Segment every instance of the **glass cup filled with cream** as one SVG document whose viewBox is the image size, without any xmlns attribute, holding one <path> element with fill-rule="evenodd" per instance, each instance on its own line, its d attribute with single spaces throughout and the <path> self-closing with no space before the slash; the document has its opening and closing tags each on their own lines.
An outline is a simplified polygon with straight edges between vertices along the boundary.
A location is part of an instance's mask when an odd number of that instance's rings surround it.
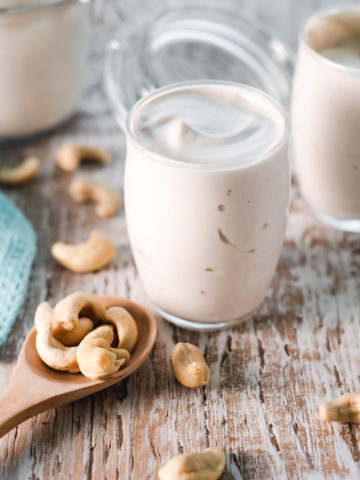
<svg viewBox="0 0 360 480">
<path fill-rule="evenodd" d="M 70 118 L 78 107 L 86 77 L 85 73 L 89 38 L 89 0 L 0 0 L 0 141 L 32 136 L 53 128 Z"/>
<path fill-rule="evenodd" d="M 292 131 L 294 151 L 297 171 L 303 196 L 313 211 L 323 220 L 333 226 L 346 231 L 360 232 L 360 6 L 356 7 L 332 10 L 319 13 L 310 18 L 306 24 L 300 43 L 292 97 Z"/>
<path fill-rule="evenodd" d="M 139 101 L 132 109 L 127 118 L 127 154 L 125 168 L 125 208 L 130 241 L 138 272 L 148 295 L 159 313 L 170 322 L 187 328 L 204 329 L 221 328 L 242 321 L 251 315 L 261 304 L 274 274 L 284 237 L 289 194 L 288 142 L 289 128 L 285 112 L 271 97 L 251 87 L 233 83 L 210 81 L 195 81 L 171 85 L 157 90 Z"/>
</svg>

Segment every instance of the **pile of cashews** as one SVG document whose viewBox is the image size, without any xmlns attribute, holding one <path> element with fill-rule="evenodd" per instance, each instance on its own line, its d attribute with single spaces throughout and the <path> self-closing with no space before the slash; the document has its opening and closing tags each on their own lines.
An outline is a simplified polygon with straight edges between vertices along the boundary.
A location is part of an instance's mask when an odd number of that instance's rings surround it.
<svg viewBox="0 0 360 480">
<path fill-rule="evenodd" d="M 76 373 L 80 372 L 87 377 L 93 379 L 107 379 L 115 373 L 129 360 L 138 338 L 138 329 L 135 321 L 126 309 L 117 306 L 106 309 L 98 295 L 82 292 L 75 292 L 60 300 L 53 309 L 47 302 L 40 303 L 35 313 L 36 341 L 36 349 L 43 362 L 50 367 L 56 370 Z M 116 346 L 112 345 L 116 340 Z"/>
<path fill-rule="evenodd" d="M 100 232 L 91 232 L 89 239 L 84 242 L 76 245 L 57 242 L 51 248 L 52 255 L 60 264 L 69 270 L 78 273 L 87 273 L 104 267 L 114 256 L 116 252 L 116 245 L 109 240 Z M 82 179 L 76 178 L 69 184 L 69 194 L 74 201 L 78 203 L 91 202 L 96 204 L 95 213 L 100 218 L 108 218 L 116 215 L 121 206 L 121 199 L 119 194 L 113 189 L 105 185 Z M 107 151 L 90 146 L 66 143 L 61 145 L 56 155 L 56 160 L 58 167 L 67 172 L 74 172 L 79 168 L 83 160 L 91 160 L 101 165 L 107 165 L 110 160 L 110 155 Z M 40 160 L 36 157 L 32 156 L 24 159 L 19 165 L 12 167 L 0 166 L 0 183 L 10 186 L 16 186 L 29 182 L 37 176 L 40 168 Z"/>
<path fill-rule="evenodd" d="M 116 252 L 116 245 L 109 240 L 100 232 L 94 230 L 85 242 L 78 244 L 68 244 L 61 242 L 54 243 L 51 249 L 52 256 L 63 266 L 69 270 L 78 273 L 86 273 L 101 269 L 110 262 Z M 76 203 L 91 202 L 96 204 L 95 212 L 99 218 L 108 218 L 114 216 L 120 208 L 121 204 L 121 200 L 119 194 L 114 190 L 105 185 L 95 183 L 82 179 L 75 178 L 69 185 L 69 194 Z M 64 143 L 57 152 L 56 160 L 58 167 L 67 172 L 73 172 L 77 170 L 84 159 L 90 159 L 102 165 L 106 165 L 110 160 L 110 156 L 109 152 L 96 148 L 83 145 L 77 145 Z"/>
</svg>

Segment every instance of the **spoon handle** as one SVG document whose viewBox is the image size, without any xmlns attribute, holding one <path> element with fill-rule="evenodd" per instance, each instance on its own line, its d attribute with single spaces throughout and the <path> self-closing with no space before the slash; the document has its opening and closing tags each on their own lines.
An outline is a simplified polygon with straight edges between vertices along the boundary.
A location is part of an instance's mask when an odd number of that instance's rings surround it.
<svg viewBox="0 0 360 480">
<path fill-rule="evenodd" d="M 46 410 L 58 405 L 56 386 L 52 390 L 45 380 L 33 375 L 31 371 L 23 361 L 23 351 L 21 351 L 19 357 L 18 363 L 8 384 L 4 392 L 0 398 L 0 438 L 24 421 Z"/>
<path fill-rule="evenodd" d="M 2 437 L 12 429 L 38 412 L 38 405 L 34 404 L 26 393 L 23 388 L 16 390 L 10 385 L 5 392 L 0 398 L 0 437 Z"/>
</svg>

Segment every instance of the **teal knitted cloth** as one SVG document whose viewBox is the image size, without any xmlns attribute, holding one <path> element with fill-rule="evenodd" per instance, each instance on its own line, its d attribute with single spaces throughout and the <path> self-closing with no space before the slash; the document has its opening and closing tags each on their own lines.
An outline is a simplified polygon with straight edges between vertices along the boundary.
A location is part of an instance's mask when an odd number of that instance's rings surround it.
<svg viewBox="0 0 360 480">
<path fill-rule="evenodd" d="M 33 228 L 29 222 L 24 216 L 4 195 L 0 193 L 0 345 L 4 343 L 13 325 L 25 299 L 28 282 L 31 270 L 31 266 L 36 253 L 36 235 Z"/>
</svg>

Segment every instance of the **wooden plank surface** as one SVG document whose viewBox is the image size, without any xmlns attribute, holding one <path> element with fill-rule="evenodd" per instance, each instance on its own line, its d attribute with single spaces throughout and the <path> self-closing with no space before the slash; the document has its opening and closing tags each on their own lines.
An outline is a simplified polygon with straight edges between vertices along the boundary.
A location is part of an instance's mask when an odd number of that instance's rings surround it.
<svg viewBox="0 0 360 480">
<path fill-rule="evenodd" d="M 359 315 L 360 309 L 360 236 L 338 232 L 322 225 L 305 208 L 294 179 L 291 209 L 285 243 L 275 278 L 263 305 L 254 317 L 235 329 L 209 334 L 183 331 L 158 318 L 159 335 L 152 355 L 138 371 L 127 380 L 105 391 L 29 420 L 0 440 L 0 478 L 5 480 L 18 479 L 125 479 L 138 480 L 155 479 L 158 468 L 171 457 L 186 450 L 200 450 L 209 446 L 219 446 L 225 450 L 227 464 L 223 479 L 317 479 L 360 479 L 360 428 L 356 426 L 325 424 L 318 418 L 318 406 L 322 401 L 346 392 L 359 391 L 360 355 Z M 95 42 L 93 46 L 90 78 L 83 109 L 75 119 L 55 132 L 25 143 L 1 146 L 0 161 L 15 161 L 30 153 L 38 154 L 42 161 L 40 176 L 33 182 L 19 189 L 3 189 L 31 220 L 38 233 L 38 251 L 25 304 L 8 340 L 0 350 L 0 392 L 4 389 L 11 373 L 21 344 L 33 321 L 33 314 L 37 304 L 44 300 L 54 303 L 68 293 L 80 289 L 98 293 L 128 297 L 150 308 L 137 276 L 129 248 L 123 209 L 119 216 L 107 221 L 96 219 L 92 206 L 75 206 L 66 193 L 70 176 L 55 169 L 54 152 L 65 139 L 85 142 L 112 150 L 114 160 L 107 168 L 85 167 L 80 174 L 104 181 L 121 190 L 123 177 L 124 137 L 113 119 L 102 90 L 102 46 Z M 55 240 L 82 241 L 93 228 L 105 231 L 118 245 L 117 256 L 108 267 L 94 274 L 78 275 L 67 272 L 52 260 L 49 248 Z M 237 2 L 241 11 L 265 23 L 292 46 L 296 46 L 299 27 L 310 12 L 330 2 L 316 0 L 290 1 L 247 0 Z M 188 390 L 176 383 L 169 369 L 168 356 L 176 341 L 190 341 L 197 344 L 205 354 L 212 373 L 211 383 L 204 389 Z M 129 10 L 133 15 L 140 2 L 128 2 Z"/>
</svg>

